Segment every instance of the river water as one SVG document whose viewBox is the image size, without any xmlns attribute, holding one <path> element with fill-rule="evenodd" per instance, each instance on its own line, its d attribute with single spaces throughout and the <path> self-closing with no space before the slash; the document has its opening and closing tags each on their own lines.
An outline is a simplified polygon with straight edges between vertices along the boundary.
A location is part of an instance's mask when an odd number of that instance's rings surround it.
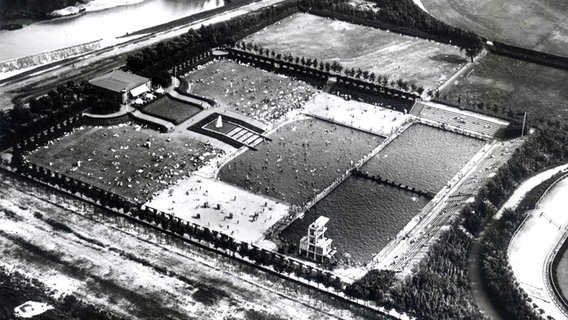
<svg viewBox="0 0 568 320">
<path fill-rule="evenodd" d="M 3 61 L 67 47 L 101 39 L 111 39 L 142 29 L 165 23 L 204 11 L 213 9 L 224 5 L 224 0 L 145 0 L 139 3 L 123 6 L 114 7 L 103 10 L 88 12 L 82 15 L 38 22 L 26 26 L 22 29 L 11 31 L 4 30 L 0 32 L 0 61 Z"/>
</svg>

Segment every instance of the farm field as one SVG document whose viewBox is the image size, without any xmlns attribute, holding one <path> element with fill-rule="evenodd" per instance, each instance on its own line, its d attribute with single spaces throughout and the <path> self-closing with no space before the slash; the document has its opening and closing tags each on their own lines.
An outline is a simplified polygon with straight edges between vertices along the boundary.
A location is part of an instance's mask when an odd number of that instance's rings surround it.
<svg viewBox="0 0 568 320">
<path fill-rule="evenodd" d="M 206 64 L 191 72 L 186 78 L 190 85 L 189 92 L 216 100 L 220 108 L 237 112 L 267 124 L 275 123 L 289 111 L 299 108 L 316 93 L 316 88 L 304 82 L 292 79 L 288 77 L 228 60 L 217 60 Z"/>
<path fill-rule="evenodd" d="M 164 96 L 157 100 L 144 107 L 143 108 L 143 112 L 174 123 L 176 125 L 178 125 L 201 111 L 201 109 L 191 104 L 178 101 L 167 96 Z"/>
<path fill-rule="evenodd" d="M 486 142 L 424 125 L 414 124 L 407 129 L 398 137 L 371 159 L 362 167 L 362 171 L 418 189 L 437 193 L 483 146 Z"/>
<path fill-rule="evenodd" d="M 189 244 L 180 242 L 162 233 L 101 212 L 93 212 L 89 206 L 82 212 L 71 199 L 62 200 L 54 196 L 61 207 L 21 191 L 19 187 L 0 189 L 0 246 L 3 250 L 0 265 L 10 270 L 15 270 L 46 285 L 50 290 L 48 294 L 54 296 L 52 302 L 63 296 L 69 295 L 127 319 L 314 319 L 364 319 L 339 305 L 326 302 L 309 290 L 291 286 L 284 280 Z M 9 311 L 32 297 L 26 296 L 14 296 L 9 300 L 12 305 L 0 307 L 0 318 L 13 319 Z M 60 304 L 52 305 L 58 309 L 44 313 L 46 319 L 63 319 L 47 317 L 58 314 Z M 47 190 L 29 188 L 36 195 Z M 82 214 L 72 213 L 62 207 L 69 207 Z"/>
<path fill-rule="evenodd" d="M 266 48 L 282 54 L 290 53 L 294 57 L 316 58 L 318 61 L 339 62 L 346 68 L 360 68 L 376 74 L 388 75 L 391 80 L 402 79 L 423 87 L 435 89 L 444 81 L 450 77 L 466 63 L 465 55 L 456 47 L 389 32 L 372 28 L 324 18 L 308 14 L 296 14 L 247 37 L 243 41 L 252 42 Z"/>
<path fill-rule="evenodd" d="M 345 172 L 354 163 L 379 145 L 385 139 L 378 136 L 345 127 L 314 119 L 307 119 L 288 123 L 268 135 L 273 141 L 257 144 L 258 151 L 249 150 L 227 163 L 220 168 L 218 176 L 223 181 L 237 185 L 257 193 L 261 193 L 294 205 L 303 205 Z"/>
<path fill-rule="evenodd" d="M 307 234 L 308 226 L 321 215 L 328 217 L 330 220 L 327 225 L 328 229 L 326 236 L 333 240 L 333 246 L 337 248 L 336 258 L 346 261 L 348 257 L 358 264 L 366 264 L 427 204 L 428 199 L 410 192 L 375 182 L 367 179 L 351 176 L 307 212 L 303 219 L 298 219 L 281 233 L 281 237 L 290 242 L 297 245 L 301 237 Z"/>
<path fill-rule="evenodd" d="M 515 113 L 527 111 L 529 122 L 535 120 L 539 122 L 550 121 L 558 121 L 568 125 L 568 71 L 521 61 L 497 55 L 487 54 L 474 68 L 472 72 L 460 77 L 441 94 L 441 98 L 451 103 L 458 103 L 479 112 L 479 104 L 483 103 L 483 112 L 488 110 L 501 112 L 509 110 Z"/>
<path fill-rule="evenodd" d="M 197 169 L 222 152 L 208 144 L 197 141 L 179 133 L 162 133 L 131 124 L 122 124 L 114 127 L 81 127 L 48 145 L 32 152 L 28 157 L 29 161 L 98 187 L 118 194 L 136 202 L 144 202 L 154 193 L 167 187 Z M 144 146 L 149 141 L 149 147 Z"/>
<path fill-rule="evenodd" d="M 568 24 L 566 17 L 568 10 L 568 2 L 561 0 L 543 0 L 539 1 L 525 0 L 512 2 L 495 0 L 468 0 L 464 1 L 444 0 L 421 0 L 424 7 L 431 15 L 451 25 L 475 32 L 486 38 L 512 44 L 526 48 L 558 55 L 568 56 Z"/>
</svg>

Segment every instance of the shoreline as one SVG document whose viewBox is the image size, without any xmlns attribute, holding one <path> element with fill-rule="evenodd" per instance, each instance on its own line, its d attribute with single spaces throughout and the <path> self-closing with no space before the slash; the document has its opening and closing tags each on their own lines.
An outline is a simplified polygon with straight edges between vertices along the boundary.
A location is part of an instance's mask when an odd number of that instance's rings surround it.
<svg viewBox="0 0 568 320">
<path fill-rule="evenodd" d="M 0 15 L 0 19 L 2 23 L 0 27 L 7 25 L 20 25 L 24 27 L 38 23 L 60 19 L 78 17 L 83 14 L 111 9 L 118 7 L 138 4 L 147 0 L 121 0 L 117 2 L 109 0 L 87 0 L 87 2 L 73 6 L 69 6 L 42 14 L 24 13 L 8 15 Z"/>
</svg>

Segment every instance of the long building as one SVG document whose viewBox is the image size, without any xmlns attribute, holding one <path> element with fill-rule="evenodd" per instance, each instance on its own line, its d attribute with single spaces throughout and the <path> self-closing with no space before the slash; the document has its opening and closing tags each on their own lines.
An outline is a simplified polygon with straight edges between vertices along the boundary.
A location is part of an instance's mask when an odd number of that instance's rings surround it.
<svg viewBox="0 0 568 320">
<path fill-rule="evenodd" d="M 89 81 L 89 82 L 100 94 L 105 96 L 110 99 L 118 102 L 124 104 L 129 100 L 137 97 L 151 89 L 151 80 L 147 78 L 130 73 L 119 70 L 115 70 L 111 72 L 97 77 Z"/>
</svg>

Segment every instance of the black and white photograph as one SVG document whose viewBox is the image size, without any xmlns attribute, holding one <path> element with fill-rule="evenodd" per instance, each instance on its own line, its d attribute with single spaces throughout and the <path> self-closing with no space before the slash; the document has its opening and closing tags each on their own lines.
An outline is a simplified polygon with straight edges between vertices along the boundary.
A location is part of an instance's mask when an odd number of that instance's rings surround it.
<svg viewBox="0 0 568 320">
<path fill-rule="evenodd" d="M 443 320 L 568 320 L 568 2 L 564 0 L 279 0 L 0 0 L 0 320 L 186 320 Z"/>
</svg>

